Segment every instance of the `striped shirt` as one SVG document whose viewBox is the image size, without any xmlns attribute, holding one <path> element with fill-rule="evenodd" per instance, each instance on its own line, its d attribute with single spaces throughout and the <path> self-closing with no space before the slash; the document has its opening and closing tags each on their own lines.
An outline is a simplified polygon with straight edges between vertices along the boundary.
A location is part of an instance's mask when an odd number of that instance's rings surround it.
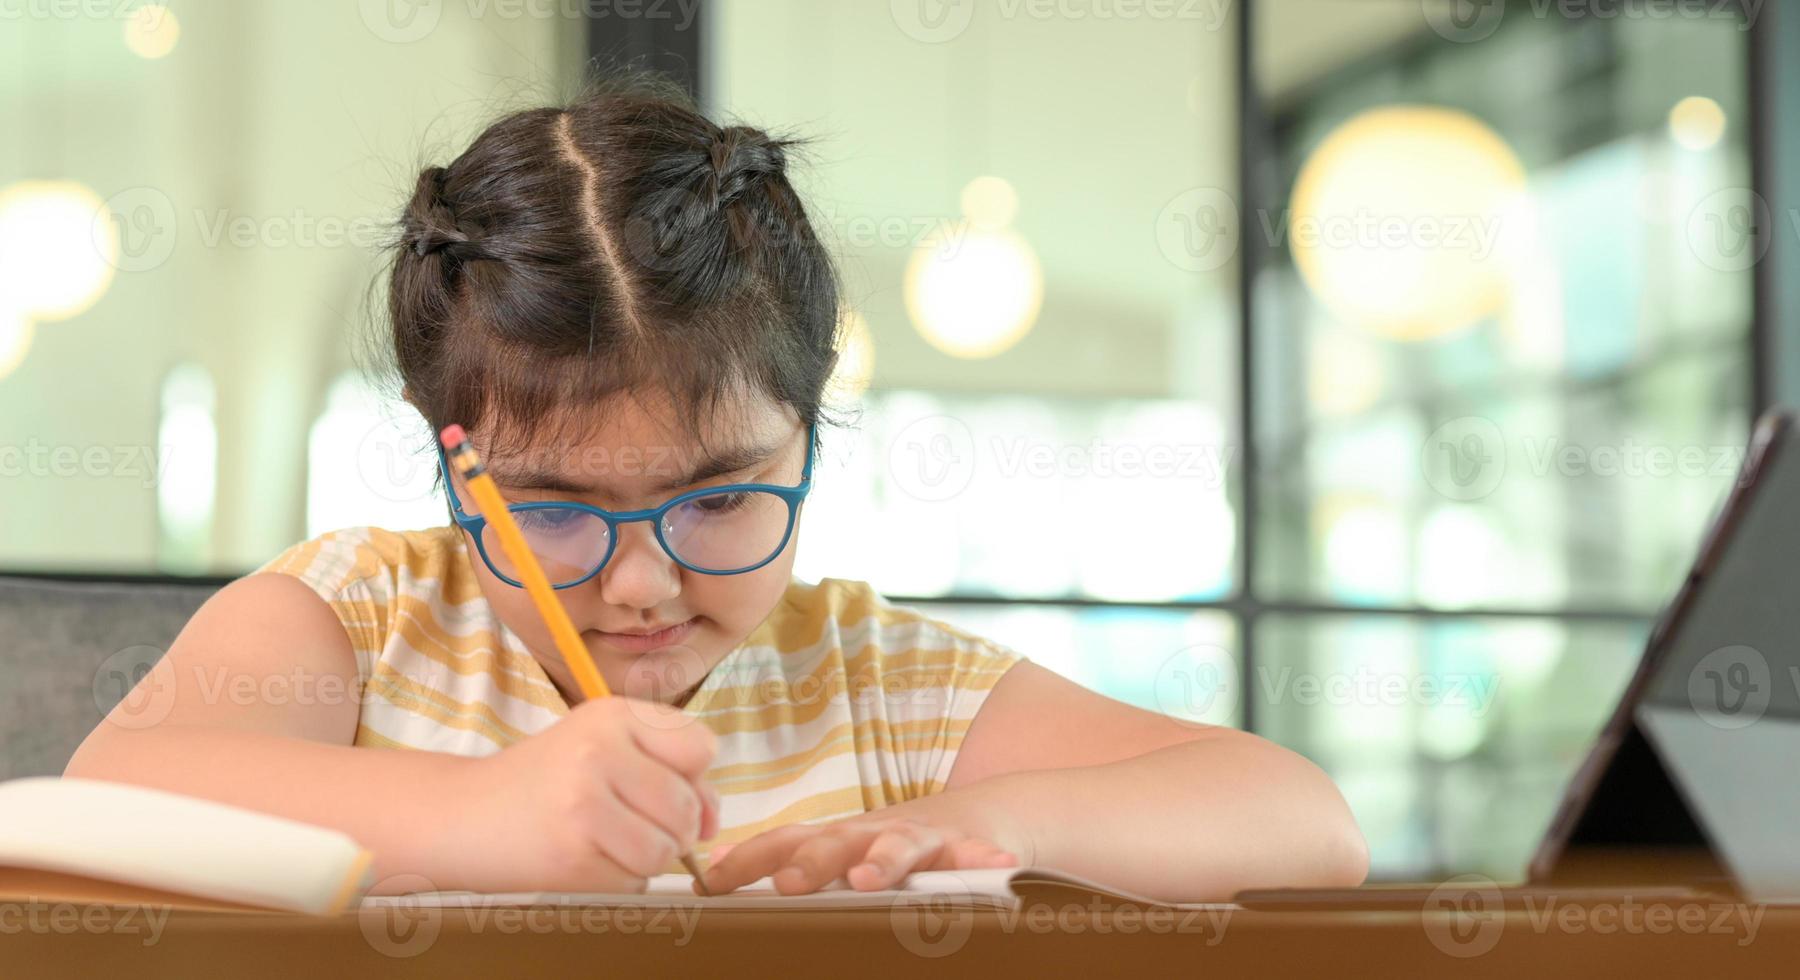
<svg viewBox="0 0 1800 980">
<path fill-rule="evenodd" d="M 718 752 L 706 776 L 721 795 L 720 833 L 706 845 L 735 843 L 782 824 L 828 822 L 943 790 L 965 734 L 994 683 L 1023 655 L 884 599 L 865 583 L 827 578 L 814 585 L 795 578 L 769 616 L 710 672 L 684 707 L 717 735 Z M 417 532 L 350 527 L 295 545 L 257 570 L 295 575 L 321 596 L 341 620 L 357 660 L 360 714 L 355 746 L 437 751 L 468 756 L 486 756 L 551 725 L 570 710 L 562 695 L 516 634 L 498 619 L 481 594 L 462 532 L 447 525 Z"/>
</svg>

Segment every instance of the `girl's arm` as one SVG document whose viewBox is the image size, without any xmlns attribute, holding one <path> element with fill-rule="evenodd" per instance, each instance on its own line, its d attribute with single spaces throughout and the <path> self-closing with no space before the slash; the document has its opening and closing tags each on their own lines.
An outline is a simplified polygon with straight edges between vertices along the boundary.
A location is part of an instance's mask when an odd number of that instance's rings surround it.
<svg viewBox="0 0 1800 980">
<path fill-rule="evenodd" d="M 64 774 L 157 787 L 341 830 L 373 852 L 376 892 L 444 889 L 638 891 L 694 843 L 717 833 L 718 798 L 702 778 L 716 752 L 716 738 L 704 725 L 668 706 L 621 697 L 585 702 L 545 730 L 484 758 L 353 746 L 363 697 L 348 636 L 328 605 L 296 578 L 274 573 L 250 576 L 225 587 L 197 612 L 163 659 L 79 747 Z"/>
<path fill-rule="evenodd" d="M 843 875 L 858 889 L 889 888 L 910 870 L 933 867 L 1002 867 L 1014 863 L 1052 867 L 1167 901 L 1218 901 L 1246 888 L 1354 886 L 1366 877 L 1367 847 L 1346 804 L 1327 776 L 1303 757 L 1256 736 L 1228 728 L 1191 725 L 1098 695 L 1028 661 L 1020 661 L 998 681 L 971 726 L 944 791 L 831 824 L 774 830 L 715 856 L 708 884 L 726 890 L 774 874 L 777 888 L 788 893 L 814 890 Z"/>
<path fill-rule="evenodd" d="M 1263 887 L 1346 887 L 1361 884 L 1367 872 L 1367 848 L 1340 795 L 1322 772 L 1303 758 L 1258 737 L 1231 730 L 1217 732 L 1123 760 L 1091 766 L 1009 772 L 871 813 L 872 820 L 907 818 L 999 843 L 1015 842 L 1020 863 L 1052 867 L 1167 901 L 1224 901 L 1243 889 Z"/>
<path fill-rule="evenodd" d="M 474 759 L 429 752 L 374 751 L 352 747 L 359 715 L 357 668 L 347 635 L 331 609 L 303 583 L 289 576 L 269 573 L 251 576 L 225 586 L 197 611 L 166 654 L 76 750 L 63 775 L 138 784 L 241 806 L 343 831 L 374 851 L 377 880 L 399 873 L 443 874 L 432 829 L 442 820 L 445 793 Z"/>
<path fill-rule="evenodd" d="M 978 809 L 1024 821 L 1039 863 L 1158 895 L 1186 890 L 1201 900 L 1221 898 L 1251 887 L 1355 886 L 1366 878 L 1367 845 L 1346 802 L 1328 776 L 1309 760 L 1268 740 L 1232 728 L 1191 723 L 1110 699 L 1026 660 L 1004 674 L 971 726 L 948 782 L 948 790 L 992 783 L 969 795 L 983 799 Z"/>
</svg>

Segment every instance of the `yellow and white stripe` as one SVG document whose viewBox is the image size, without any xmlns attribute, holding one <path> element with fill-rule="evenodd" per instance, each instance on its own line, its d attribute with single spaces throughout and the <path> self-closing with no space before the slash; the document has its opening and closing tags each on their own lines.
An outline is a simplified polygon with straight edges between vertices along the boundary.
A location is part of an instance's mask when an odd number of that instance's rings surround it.
<svg viewBox="0 0 1800 980">
<path fill-rule="evenodd" d="M 885 600 L 865 583 L 827 578 L 814 585 L 795 579 L 767 619 L 710 673 L 685 708 L 718 735 L 719 752 L 707 776 L 722 796 L 721 831 L 712 843 L 735 843 L 778 825 L 831 821 L 942 790 L 963 738 L 991 687 L 1022 655 Z M 320 594 L 342 621 L 358 660 L 363 701 L 355 745 L 485 756 L 551 725 L 570 708 L 516 634 L 499 621 L 481 595 L 461 531 L 448 526 L 418 532 L 352 527 L 297 544 L 259 569 L 295 575 Z"/>
</svg>

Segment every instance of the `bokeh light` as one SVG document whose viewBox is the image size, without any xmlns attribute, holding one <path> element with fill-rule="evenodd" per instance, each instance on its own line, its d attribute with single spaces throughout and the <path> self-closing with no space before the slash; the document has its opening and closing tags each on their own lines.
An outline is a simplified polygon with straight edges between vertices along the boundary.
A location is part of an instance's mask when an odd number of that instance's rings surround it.
<svg viewBox="0 0 1800 980">
<path fill-rule="evenodd" d="M 984 230 L 965 222 L 934 234 L 916 249 L 906 269 L 904 295 L 907 311 L 919 333 L 936 348 L 953 356 L 972 359 L 994 356 L 1014 346 L 1034 325 L 1043 299 L 1043 276 L 1033 249 L 1015 232 Z"/>
<path fill-rule="evenodd" d="M 1301 167 L 1291 199 L 1287 236 L 1296 265 L 1311 293 L 1339 319 L 1391 339 L 1420 340 L 1457 331 L 1502 308 L 1508 292 L 1507 216 L 1526 186 L 1524 167 L 1507 143 L 1483 122 L 1463 112 L 1434 106 L 1387 106 L 1366 111 L 1347 120 L 1325 138 Z"/>
<path fill-rule="evenodd" d="M 173 11 L 166 6 L 157 4 L 138 7 L 126 20 L 124 32 L 125 43 L 133 53 L 148 60 L 160 59 L 172 52 L 180 38 L 180 23 Z"/>
<path fill-rule="evenodd" d="M 87 187 L 71 181 L 23 181 L 0 192 L 0 309 L 14 310 L 37 322 L 61 320 L 76 316 L 91 307 L 107 289 L 115 274 L 119 251 L 117 228 L 108 217 L 103 201 Z"/>
<path fill-rule="evenodd" d="M 1668 120 L 1669 132 L 1677 143 L 1690 150 L 1700 151 L 1712 148 L 1719 142 L 1725 132 L 1726 118 L 1724 110 L 1715 100 L 1702 96 L 1689 96 L 1678 101 L 1671 109 Z"/>
</svg>

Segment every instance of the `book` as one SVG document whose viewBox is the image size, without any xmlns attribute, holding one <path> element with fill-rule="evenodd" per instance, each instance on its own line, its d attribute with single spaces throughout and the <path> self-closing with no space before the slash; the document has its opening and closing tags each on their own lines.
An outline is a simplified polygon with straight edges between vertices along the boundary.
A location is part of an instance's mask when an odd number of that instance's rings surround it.
<svg viewBox="0 0 1800 980">
<path fill-rule="evenodd" d="M 547 891 L 492 893 L 441 891 L 364 897 L 361 908 L 479 908 L 541 906 L 593 906 L 666 907 L 771 910 L 884 910 L 912 904 L 936 908 L 1016 910 L 1027 901 L 1073 900 L 1083 902 L 1098 898 L 1116 904 L 1198 910 L 1236 907 L 1231 903 L 1170 903 L 1122 890 L 1049 867 L 914 871 L 892 890 L 855 891 L 842 877 L 816 892 L 787 896 L 777 892 L 767 876 L 724 895 L 705 896 L 695 893 L 691 875 L 667 874 L 651 877 L 644 893 L 592 893 Z"/>
<path fill-rule="evenodd" d="M 1098 897 L 1112 903 L 1192 909 L 1229 908 L 1230 904 L 1160 902 L 1049 867 L 912 872 L 896 889 L 858 892 L 841 879 L 814 893 L 781 896 L 766 877 L 725 895 L 697 895 L 690 875 L 668 874 L 651 877 L 643 893 L 540 891 L 495 893 L 440 891 L 371 896 L 373 855 L 342 832 L 236 806 L 137 785 L 79 778 L 33 777 L 0 782 L 0 901 L 163 906 L 191 911 L 285 911 L 329 916 L 362 909 L 477 908 L 528 906 L 645 906 L 783 910 L 888 909 L 911 902 L 938 908 L 1017 909 L 1027 899 L 1086 902 Z"/>
<path fill-rule="evenodd" d="M 80 778 L 30 777 L 0 783 L 0 899 L 19 901 L 164 905 L 205 910 L 276 910 L 331 915 L 353 908 L 371 884 L 372 855 L 348 834 L 236 806 L 136 785 Z"/>
</svg>

